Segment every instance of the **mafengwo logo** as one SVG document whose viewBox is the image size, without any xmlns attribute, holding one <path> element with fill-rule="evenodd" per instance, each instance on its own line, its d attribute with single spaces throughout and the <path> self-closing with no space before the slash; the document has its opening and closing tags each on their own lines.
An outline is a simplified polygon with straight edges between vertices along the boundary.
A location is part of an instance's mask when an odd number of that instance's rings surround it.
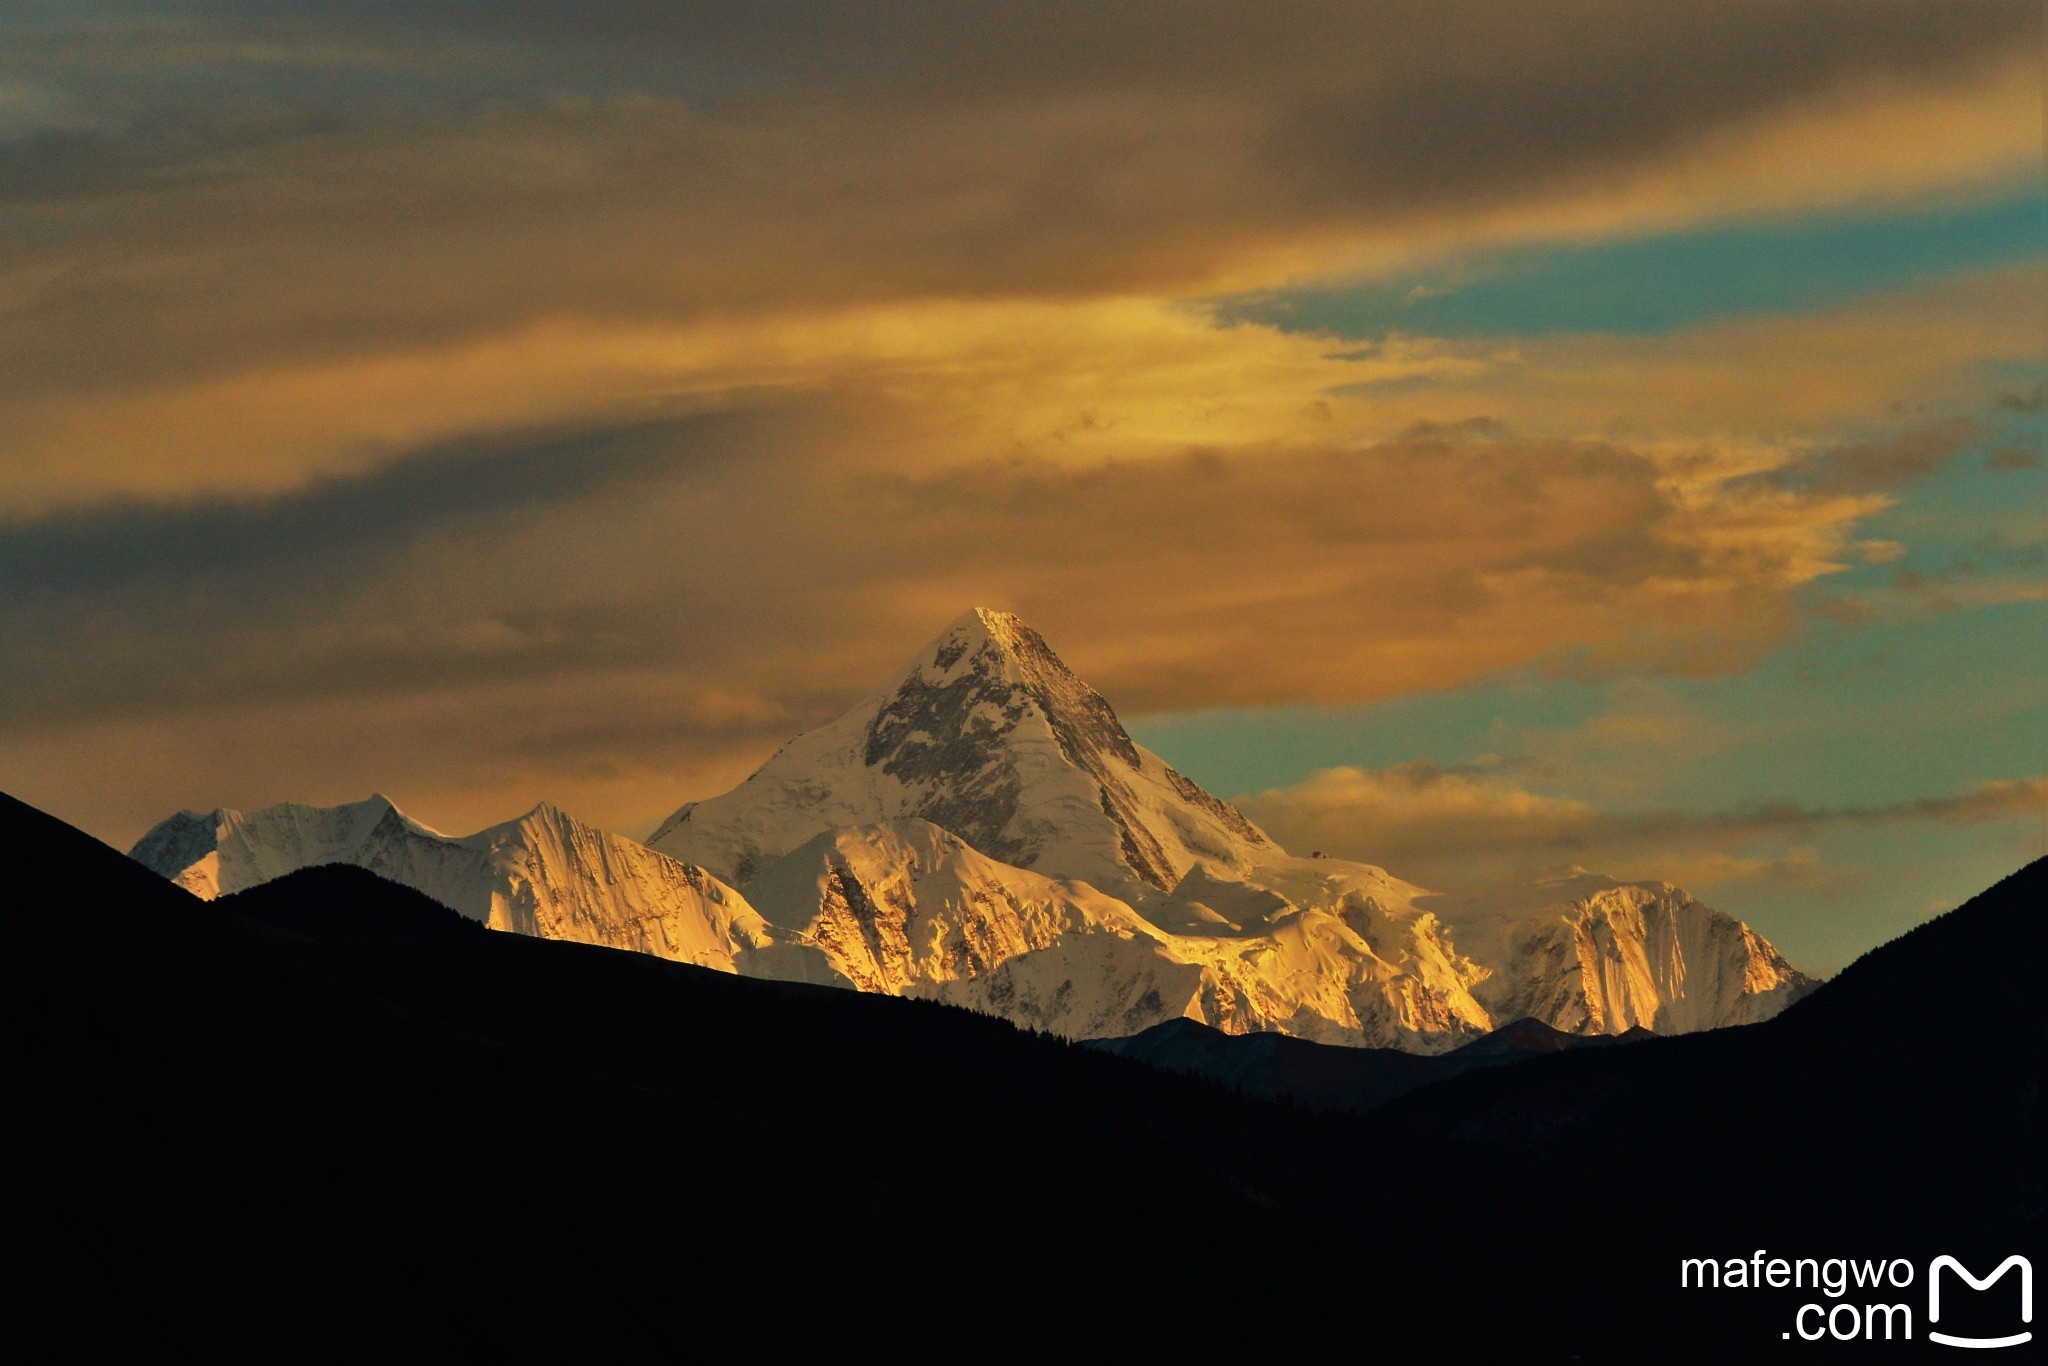
<svg viewBox="0 0 2048 1366">
<path fill-rule="evenodd" d="M 1913 1289 L 1917 1267 L 1908 1259 L 1798 1258 L 1773 1257 L 1761 1248 L 1747 1258 L 1681 1258 L 1681 1289 L 1813 1290 L 1830 1302 L 1808 1301 L 1794 1310 L 1792 1327 L 1781 1333 L 1782 1339 L 1807 1341 L 1912 1341 L 1915 1337 L 1914 1296 L 1897 1293 Z M 1926 1341 L 1952 1347 L 1986 1349 L 2018 1346 L 2032 1341 L 2033 1270 L 2028 1257 L 2011 1254 L 1981 1278 L 1954 1256 L 1943 1254 L 1929 1261 L 1926 1276 Z M 2017 1271 L 2017 1323 L 2010 1322 L 2009 1311 L 1959 1298 L 1963 1290 L 1992 1292 L 2012 1273 Z M 1969 1331 L 1944 1331 L 1943 1308 L 1949 1310 L 1948 1328 L 1968 1327 Z"/>
<path fill-rule="evenodd" d="M 1941 1273 L 1948 1269 L 1975 1290 L 1987 1290 L 2008 1272 L 2017 1269 L 2019 1273 L 2021 1322 L 2032 1323 L 2033 1283 L 2031 1262 L 2020 1254 L 2009 1257 L 1987 1276 L 1981 1279 L 1974 1275 L 1953 1256 L 1943 1255 L 1934 1259 L 1928 1270 L 1929 1339 L 1946 1345 L 1974 1348 L 1991 1348 L 2021 1345 L 2031 1340 L 2032 1332 L 2026 1331 L 1995 1338 L 1953 1336 L 1937 1331 L 1932 1326 L 1940 1319 Z"/>
</svg>

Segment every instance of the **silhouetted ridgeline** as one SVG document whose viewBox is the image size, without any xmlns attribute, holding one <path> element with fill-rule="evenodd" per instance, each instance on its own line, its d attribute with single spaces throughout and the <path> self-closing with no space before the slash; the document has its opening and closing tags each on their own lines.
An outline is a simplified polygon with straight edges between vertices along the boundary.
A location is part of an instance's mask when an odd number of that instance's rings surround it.
<svg viewBox="0 0 2048 1366">
<path fill-rule="evenodd" d="M 477 931 L 428 901 L 354 869 L 313 869 L 216 903 L 202 903 L 59 821 L 0 797 L 0 854 L 14 874 L 0 908 L 0 1152 L 9 1258 L 7 1344 L 22 1360 L 131 1351 L 196 1358 L 672 1357 L 736 1339 L 764 1355 L 801 1344 L 963 1360 L 1049 1343 L 1070 1354 L 1275 1353 L 1318 1347 L 1364 1356 L 1427 1343 L 1440 1353 L 1675 1361 L 1772 1347 L 1780 1325 L 1738 1294 L 1678 1296 L 1673 1255 L 1913 1255 L 1930 1238 L 1960 1255 L 2041 1235 L 2042 864 L 1866 959 L 1776 1021 L 1738 1031 L 1563 1053 L 1439 1082 L 1359 1119 L 1269 1105 L 981 1017 L 913 1001 L 731 977 L 619 951 Z"/>
<path fill-rule="evenodd" d="M 1128 1037 L 1090 1041 L 1087 1046 L 1173 1073 L 1205 1078 L 1248 1096 L 1292 1102 L 1317 1111 L 1364 1113 L 1408 1093 L 1471 1070 L 1522 1061 L 1575 1048 L 1602 1047 L 1654 1038 L 1652 1032 L 1637 1028 L 1618 1035 L 1569 1035 L 1531 1017 L 1512 1022 L 1444 1054 L 1426 1055 L 1394 1049 L 1333 1046 L 1271 1032 L 1232 1035 L 1191 1019 L 1170 1020 Z"/>
</svg>

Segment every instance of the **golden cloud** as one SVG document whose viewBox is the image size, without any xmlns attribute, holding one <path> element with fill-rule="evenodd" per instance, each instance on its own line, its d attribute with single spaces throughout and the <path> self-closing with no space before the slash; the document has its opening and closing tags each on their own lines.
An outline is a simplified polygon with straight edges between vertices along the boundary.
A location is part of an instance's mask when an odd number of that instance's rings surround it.
<svg viewBox="0 0 2048 1366">
<path fill-rule="evenodd" d="M 1174 9 L 917 7 L 847 32 L 829 5 L 801 51 L 743 6 L 519 7 L 481 41 L 458 6 L 281 8 L 259 40 L 222 20 L 24 36 L 10 53 L 28 129 L 0 128 L 0 422 L 0 757 L 33 788 L 153 753 L 152 794 L 200 772 L 227 798 L 300 771 L 349 796 L 358 753 L 470 813 L 445 767 L 468 761 L 513 808 L 545 754 L 554 794 L 628 826 L 846 702 L 966 604 L 1016 607 L 1128 708 L 1361 699 L 1460 684 L 1507 667 L 1738 669 L 1793 628 L 1797 590 L 1872 551 L 1858 527 L 1891 500 L 1890 475 L 1801 482 L 1850 427 L 1916 428 L 1918 409 L 1982 403 L 1986 363 L 2038 354 L 2038 268 L 1962 279 L 1817 315 L 1731 322 L 1655 338 L 1567 337 L 1500 343 L 1398 337 L 1369 349 L 1212 318 L 1192 301 L 1511 242 L 1590 239 L 1726 218 L 1975 191 L 2038 166 L 2037 16 L 2029 5 L 1772 5 L 1584 3 L 1510 25 L 1486 4 Z M 300 768 L 201 763 L 241 716 Z M 285 741 L 385 726 L 390 745 Z"/>
</svg>

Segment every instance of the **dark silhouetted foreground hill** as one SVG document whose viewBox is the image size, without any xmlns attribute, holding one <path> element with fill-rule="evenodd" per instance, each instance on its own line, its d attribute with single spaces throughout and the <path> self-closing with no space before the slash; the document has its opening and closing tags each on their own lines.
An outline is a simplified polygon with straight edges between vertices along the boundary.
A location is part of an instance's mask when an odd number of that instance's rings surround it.
<svg viewBox="0 0 2048 1366">
<path fill-rule="evenodd" d="M 1916 1255 L 1931 1239 L 1960 1254 L 2040 1234 L 2043 865 L 1868 958 L 1778 1020 L 1739 1031 L 1556 1054 L 1435 1084 L 1359 1119 L 1271 1105 L 934 1004 L 735 978 L 624 952 L 490 933 L 356 869 L 314 869 L 217 903 L 200 902 L 61 822 L 0 797 L 0 857 L 14 873 L 0 902 L 0 1224 L 8 1241 L 5 1343 L 18 1359 L 100 1356 L 321 1359 L 633 1358 L 730 1349 L 772 1356 L 798 1346 L 966 1360 L 1050 1347 L 1073 1356 L 1337 1351 L 1666 1361 L 1752 1355 L 1779 1342 L 1780 1313 L 1676 1294 L 1676 1255 Z"/>
<path fill-rule="evenodd" d="M 2017 1251 L 2048 1267 L 2048 1118 L 2044 1118 L 2043 1077 L 2048 1043 L 2048 860 L 2038 860 L 1966 904 L 1867 954 L 1778 1018 L 1759 1025 L 1561 1055 L 1466 1074 L 1395 1101 L 1362 1120 L 1368 1151 L 1398 1145 L 1431 1153 L 1430 1168 L 1461 1173 L 1456 1194 L 1494 1257 L 1514 1248 L 1579 1266 L 1578 1295 L 1525 1294 L 1520 1312 L 1538 1340 L 1601 1345 L 1592 1332 L 1568 1328 L 1572 1316 L 1653 1342 L 1660 1323 L 1705 1358 L 1719 1348 L 1749 1356 L 1790 1330 L 1799 1304 L 1838 1302 L 1809 1292 L 1677 1291 L 1680 1257 L 1906 1257 L 1924 1273 L 1931 1257 L 1947 1252 L 1984 1271 Z M 1881 1298 L 1926 1308 L 1924 1279 Z M 1426 1241 L 1436 1256 L 1454 1256 L 1462 1241 L 1437 1229 Z M 1952 1294 L 1949 1318 L 1971 1306 Z"/>
<path fill-rule="evenodd" d="M 1128 1293 L 1120 1264 L 1217 1233 L 1254 1245 L 1273 1235 L 1283 1205 L 1260 1151 L 1318 1141 L 1298 1120 L 999 1022 L 932 1004 L 736 978 L 640 955 L 490 932 L 356 868 L 316 868 L 216 903 L 203 903 L 57 820 L 0 797 L 0 857 L 21 871 L 0 910 L 0 1060 L 8 1096 L 6 1233 L 29 1275 L 8 1288 L 25 1311 L 11 1327 L 37 1350 L 110 1348 L 140 1335 L 206 1359 L 245 1349 L 297 1356 L 575 1351 L 586 1359 L 671 1351 L 722 1324 L 764 1352 L 814 1338 L 883 1342 L 1000 1323 L 1033 1305 Z"/>
</svg>

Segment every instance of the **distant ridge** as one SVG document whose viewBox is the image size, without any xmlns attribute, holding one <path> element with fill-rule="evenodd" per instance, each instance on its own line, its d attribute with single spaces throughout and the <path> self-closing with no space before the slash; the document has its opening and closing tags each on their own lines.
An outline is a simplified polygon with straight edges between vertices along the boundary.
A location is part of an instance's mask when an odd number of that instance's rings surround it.
<svg viewBox="0 0 2048 1366">
<path fill-rule="evenodd" d="M 1230 1035 L 1187 1019 L 1168 1021 L 1131 1037 L 1099 1040 L 1089 1046 L 1169 1072 L 1205 1078 L 1244 1094 L 1264 1099 L 1291 1101 L 1319 1111 L 1363 1113 L 1423 1087 L 1477 1068 L 1503 1065 L 1574 1049 L 1634 1042 L 1656 1037 L 1641 1028 L 1618 1035 L 1566 1034 L 1530 1017 L 1511 1023 L 1446 1053 L 1432 1056 L 1389 1049 L 1331 1047 L 1275 1033 Z"/>
</svg>

